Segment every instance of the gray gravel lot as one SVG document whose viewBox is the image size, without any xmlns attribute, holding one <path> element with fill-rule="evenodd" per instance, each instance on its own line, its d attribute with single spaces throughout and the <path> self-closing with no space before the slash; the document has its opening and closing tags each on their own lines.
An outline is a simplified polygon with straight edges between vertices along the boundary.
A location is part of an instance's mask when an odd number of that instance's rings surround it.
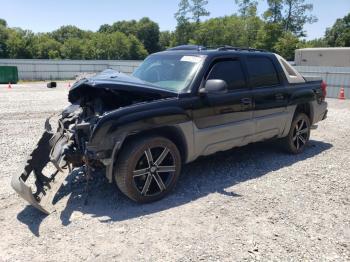
<svg viewBox="0 0 350 262">
<path fill-rule="evenodd" d="M 303 154 L 296 156 L 286 154 L 273 142 L 259 143 L 200 159 L 184 167 L 183 174 L 175 191 L 169 197 L 155 203 L 140 206 L 128 200 L 101 176 L 95 175 L 88 204 L 84 205 L 84 182 L 81 177 L 72 174 L 58 196 L 57 211 L 48 217 L 28 205 L 14 193 L 10 186 L 10 179 L 13 174 L 21 172 L 27 155 L 31 152 L 42 132 L 45 117 L 61 109 L 67 104 L 67 83 L 61 83 L 57 89 L 47 89 L 44 83 L 13 86 L 11 90 L 0 84 L 0 154 L 2 158 L 0 165 L 0 226 L 1 230 L 0 261 L 108 261 L 216 261 L 240 261 L 244 260 L 281 261 L 350 261 L 350 101 L 329 100 L 330 110 L 328 119 L 320 124 L 318 129 L 312 132 L 312 139 L 307 149 Z"/>
</svg>

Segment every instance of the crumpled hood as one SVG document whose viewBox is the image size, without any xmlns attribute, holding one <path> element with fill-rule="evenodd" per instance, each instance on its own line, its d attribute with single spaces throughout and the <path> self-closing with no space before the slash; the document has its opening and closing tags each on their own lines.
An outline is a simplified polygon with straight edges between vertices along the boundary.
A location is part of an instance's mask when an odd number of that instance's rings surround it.
<svg viewBox="0 0 350 262">
<path fill-rule="evenodd" d="M 83 96 L 89 93 L 94 93 L 105 90 L 112 90 L 136 94 L 140 96 L 144 95 L 145 97 L 153 96 L 160 99 L 170 97 L 175 97 L 179 95 L 177 93 L 159 88 L 158 87 L 134 77 L 111 69 L 107 69 L 96 75 L 90 78 L 83 79 L 75 83 L 70 89 L 68 98 L 69 102 L 73 103 L 79 100 Z"/>
</svg>

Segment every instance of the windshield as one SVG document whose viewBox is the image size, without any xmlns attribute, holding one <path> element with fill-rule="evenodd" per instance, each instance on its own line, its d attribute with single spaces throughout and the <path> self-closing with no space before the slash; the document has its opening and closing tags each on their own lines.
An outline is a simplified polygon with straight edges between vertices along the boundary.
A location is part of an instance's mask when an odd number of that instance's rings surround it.
<svg viewBox="0 0 350 262">
<path fill-rule="evenodd" d="M 150 83 L 160 88 L 172 91 L 175 91 L 179 93 L 186 88 L 190 84 L 200 65 L 203 60 L 203 56 L 183 55 L 153 55 L 146 59 L 136 70 L 133 74 L 133 76 Z"/>
</svg>

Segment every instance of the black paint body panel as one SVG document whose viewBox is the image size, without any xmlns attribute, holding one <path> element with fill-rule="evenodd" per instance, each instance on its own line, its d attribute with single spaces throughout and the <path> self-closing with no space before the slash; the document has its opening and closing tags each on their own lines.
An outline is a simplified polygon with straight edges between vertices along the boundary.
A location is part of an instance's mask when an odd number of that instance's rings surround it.
<svg viewBox="0 0 350 262">
<path fill-rule="evenodd" d="M 234 121 L 242 121 L 249 120 L 249 113 L 258 110 L 265 110 L 321 100 L 321 81 L 316 81 L 299 84 L 289 84 L 282 68 L 275 55 L 271 53 L 240 51 L 200 51 L 200 54 L 206 56 L 205 60 L 188 89 L 184 90 L 180 93 L 176 93 L 158 88 L 133 77 L 111 71 L 90 79 L 77 82 L 69 92 L 69 99 L 73 104 L 86 92 L 90 90 L 114 89 L 120 91 L 126 91 L 156 98 L 151 102 L 136 104 L 109 112 L 100 117 L 92 132 L 88 145 L 89 150 L 96 151 L 111 151 L 116 142 L 124 140 L 128 136 L 146 130 L 162 127 L 168 127 L 190 121 L 199 129 L 221 125 Z M 215 61 L 224 59 L 239 59 L 242 63 L 242 67 L 247 80 L 247 87 L 241 90 L 237 90 L 221 94 L 199 94 L 199 90 L 203 87 L 206 78 L 211 67 Z M 262 87 L 256 88 L 249 82 L 250 76 L 245 62 L 248 56 L 259 56 L 266 57 L 272 61 L 278 74 L 279 85 L 271 87 Z M 168 55 L 172 53 L 187 55 L 198 55 L 197 51 L 171 51 L 163 52 Z"/>
</svg>

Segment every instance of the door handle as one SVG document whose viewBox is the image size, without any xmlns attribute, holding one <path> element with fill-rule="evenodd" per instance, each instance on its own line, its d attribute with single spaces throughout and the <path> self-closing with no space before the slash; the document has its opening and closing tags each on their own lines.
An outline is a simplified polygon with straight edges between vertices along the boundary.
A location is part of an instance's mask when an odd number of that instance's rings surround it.
<svg viewBox="0 0 350 262">
<path fill-rule="evenodd" d="M 241 104 L 246 105 L 251 105 L 252 103 L 252 99 L 250 98 L 243 98 L 239 101 L 241 101 Z"/>
<path fill-rule="evenodd" d="M 284 95 L 281 93 L 277 93 L 275 96 L 276 100 L 283 100 L 284 99 Z"/>
</svg>

